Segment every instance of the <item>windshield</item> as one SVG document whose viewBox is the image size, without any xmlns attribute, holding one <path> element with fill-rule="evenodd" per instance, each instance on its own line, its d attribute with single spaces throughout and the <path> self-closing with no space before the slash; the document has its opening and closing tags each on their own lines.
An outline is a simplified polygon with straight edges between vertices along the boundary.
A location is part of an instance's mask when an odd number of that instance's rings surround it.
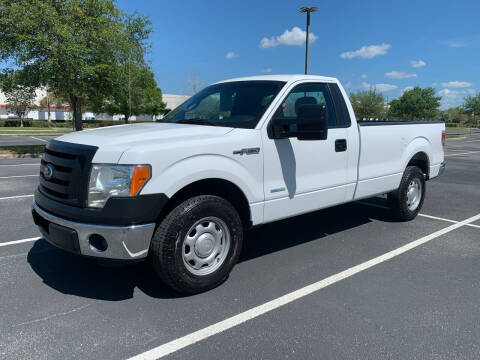
<svg viewBox="0 0 480 360">
<path fill-rule="evenodd" d="M 216 84 L 209 86 L 193 96 L 165 116 L 161 122 L 184 123 L 254 129 L 262 115 L 285 83 L 278 81 L 239 81 Z"/>
</svg>

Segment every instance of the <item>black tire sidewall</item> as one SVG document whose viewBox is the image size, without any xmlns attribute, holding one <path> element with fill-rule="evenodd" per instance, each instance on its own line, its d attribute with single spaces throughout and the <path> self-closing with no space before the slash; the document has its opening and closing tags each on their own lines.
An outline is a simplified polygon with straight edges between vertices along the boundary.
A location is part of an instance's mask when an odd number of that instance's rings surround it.
<svg viewBox="0 0 480 360">
<path fill-rule="evenodd" d="M 426 190 L 425 178 L 423 172 L 417 167 L 413 166 L 407 168 L 400 185 L 398 193 L 397 205 L 404 218 L 408 220 L 415 218 L 420 211 L 422 207 L 425 198 Z M 407 205 L 407 193 L 410 182 L 415 178 L 419 179 L 422 186 L 421 198 L 419 203 L 415 210 L 410 210 Z"/>
<path fill-rule="evenodd" d="M 181 204 L 170 213 L 166 220 L 168 221 L 165 234 L 158 234 L 165 237 L 163 241 L 162 257 L 160 265 L 162 273 L 168 272 L 168 278 L 167 283 L 178 291 L 185 293 L 195 293 L 205 291 L 217 286 L 225 280 L 237 261 L 242 247 L 243 237 L 243 228 L 239 215 L 233 206 L 227 201 L 219 197 L 206 195 L 192 198 L 187 200 Z M 195 275 L 188 270 L 183 260 L 183 243 L 185 239 L 186 232 L 199 220 L 206 217 L 216 217 L 222 220 L 226 225 L 230 233 L 230 247 L 226 258 L 221 266 L 214 272 L 210 274 L 202 276 Z M 170 261 L 162 261 L 167 256 Z M 163 279 L 165 277 L 160 274 Z"/>
</svg>

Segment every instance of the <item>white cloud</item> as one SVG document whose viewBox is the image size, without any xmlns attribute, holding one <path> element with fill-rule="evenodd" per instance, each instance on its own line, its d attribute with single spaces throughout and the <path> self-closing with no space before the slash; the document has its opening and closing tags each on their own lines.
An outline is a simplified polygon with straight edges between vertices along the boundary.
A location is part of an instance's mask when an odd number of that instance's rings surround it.
<svg viewBox="0 0 480 360">
<path fill-rule="evenodd" d="M 225 57 L 225 58 L 230 60 L 231 59 L 238 57 L 238 53 L 237 55 L 235 52 L 231 51 L 227 53 Z"/>
<path fill-rule="evenodd" d="M 398 71 L 393 71 L 385 73 L 385 76 L 392 79 L 403 79 L 417 77 L 417 74 L 411 73 L 402 72 Z"/>
<path fill-rule="evenodd" d="M 457 48 L 461 48 L 469 46 L 470 42 L 468 40 L 464 39 L 453 39 L 449 40 L 443 40 L 439 42 L 448 46 L 448 47 Z"/>
<path fill-rule="evenodd" d="M 383 92 L 387 91 L 391 91 L 396 89 L 399 88 L 395 85 L 389 84 L 375 84 L 375 88 L 379 91 Z"/>
<path fill-rule="evenodd" d="M 361 78 L 364 79 L 365 79 L 369 76 L 366 74 L 361 74 Z"/>
<path fill-rule="evenodd" d="M 281 35 L 274 37 L 269 38 L 265 37 L 261 40 L 260 45 L 261 48 L 272 48 L 276 47 L 280 45 L 291 46 L 300 46 L 306 43 L 306 32 L 295 26 L 290 30 L 285 30 Z M 309 35 L 309 43 L 312 43 L 316 41 L 318 37 L 315 34 L 311 33 Z"/>
<path fill-rule="evenodd" d="M 264 73 L 271 73 L 272 71 L 272 69 L 270 68 L 267 68 L 260 70 Z"/>
<path fill-rule="evenodd" d="M 366 82 L 362 82 L 361 85 L 362 88 L 367 89 L 376 89 L 376 90 L 381 92 L 390 91 L 394 90 L 398 88 L 396 85 L 390 84 L 381 84 L 383 83 L 376 84 L 370 84 Z"/>
<path fill-rule="evenodd" d="M 401 90 L 401 94 L 402 94 L 407 91 L 411 90 L 415 87 L 411 86 L 408 86 L 406 87 Z"/>
<path fill-rule="evenodd" d="M 411 62 L 410 60 L 410 65 L 415 68 L 420 68 L 426 66 L 426 62 L 425 62 L 422 60 L 412 60 Z"/>
<path fill-rule="evenodd" d="M 349 51 L 341 53 L 340 57 L 344 59 L 350 59 L 354 58 L 369 59 L 382 55 L 386 55 L 391 46 L 390 44 L 382 43 L 383 44 L 375 45 L 363 46 L 359 49 L 354 51 Z"/>
<path fill-rule="evenodd" d="M 446 108 L 459 106 L 462 104 L 465 97 L 471 95 L 475 95 L 475 89 L 456 90 L 452 90 L 447 88 L 445 88 L 437 92 L 442 97 L 441 102 L 441 108 L 445 109 Z"/>
<path fill-rule="evenodd" d="M 344 84 L 344 88 L 351 89 L 355 88 L 354 87 L 353 83 L 352 82 L 348 82 Z"/>
<path fill-rule="evenodd" d="M 450 87 L 457 88 L 471 87 L 472 85 L 472 83 L 463 81 L 451 81 L 449 82 L 444 82 L 443 81 L 442 86 L 446 88 Z"/>
</svg>

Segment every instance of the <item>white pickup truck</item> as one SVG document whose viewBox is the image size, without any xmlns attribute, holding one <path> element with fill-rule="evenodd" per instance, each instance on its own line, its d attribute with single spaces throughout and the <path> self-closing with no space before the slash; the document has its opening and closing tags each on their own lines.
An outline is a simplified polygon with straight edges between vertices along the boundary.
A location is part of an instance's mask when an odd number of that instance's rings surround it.
<svg viewBox="0 0 480 360">
<path fill-rule="evenodd" d="M 422 206 L 425 194 L 425 181 L 440 175 L 444 168 L 445 127 L 443 122 L 427 121 L 375 122 L 358 123 L 347 95 L 336 78 L 304 75 L 279 75 L 232 79 L 208 86 L 172 111 L 160 122 L 113 126 L 64 135 L 48 143 L 41 161 L 40 182 L 35 194 L 32 212 L 35 221 L 46 240 L 63 249 L 88 257 L 123 260 L 150 259 L 157 274 L 164 282 L 179 292 L 191 294 L 215 287 L 227 278 L 241 252 L 244 229 L 285 218 L 381 194 L 387 194 L 393 214 L 400 220 L 413 220 Z"/>
</svg>

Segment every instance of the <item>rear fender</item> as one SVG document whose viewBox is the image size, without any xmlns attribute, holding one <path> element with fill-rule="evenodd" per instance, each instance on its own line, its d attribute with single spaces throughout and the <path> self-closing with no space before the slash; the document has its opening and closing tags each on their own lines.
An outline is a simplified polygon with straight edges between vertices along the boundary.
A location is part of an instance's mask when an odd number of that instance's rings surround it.
<svg viewBox="0 0 480 360">
<path fill-rule="evenodd" d="M 405 170 L 408 164 L 413 157 L 418 153 L 425 153 L 429 162 L 430 162 L 432 152 L 432 148 L 431 144 L 427 138 L 423 137 L 417 137 L 411 141 L 407 146 L 403 153 L 402 162 L 401 160 L 402 166 L 402 172 Z"/>
</svg>

